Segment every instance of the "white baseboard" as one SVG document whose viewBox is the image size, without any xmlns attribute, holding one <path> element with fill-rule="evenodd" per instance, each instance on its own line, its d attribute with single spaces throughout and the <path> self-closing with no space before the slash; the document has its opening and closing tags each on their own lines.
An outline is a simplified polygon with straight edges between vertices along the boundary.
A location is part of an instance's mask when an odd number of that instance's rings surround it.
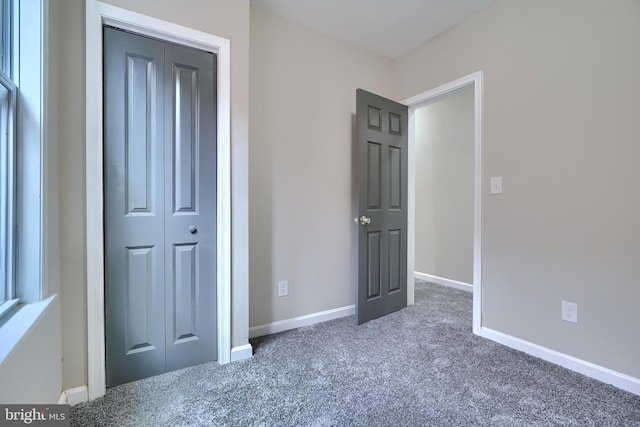
<svg viewBox="0 0 640 427">
<path fill-rule="evenodd" d="M 424 273 L 418 272 L 414 272 L 414 277 L 417 279 L 423 280 L 441 285 L 443 286 L 450 287 L 470 292 L 473 292 L 473 285 L 466 283 L 440 277 Z"/>
<path fill-rule="evenodd" d="M 246 359 L 251 358 L 253 354 L 253 350 L 251 344 L 247 344 L 231 348 L 231 362 L 233 362 Z"/>
<path fill-rule="evenodd" d="M 81 386 L 65 390 L 62 392 L 58 401 L 58 404 L 67 404 L 73 406 L 88 401 L 88 390 L 87 386 Z"/>
<path fill-rule="evenodd" d="M 339 318 L 355 314 L 355 305 L 347 306 L 293 318 L 252 327 L 249 328 L 249 337 L 252 338 L 267 335 L 314 324 Z"/>
<path fill-rule="evenodd" d="M 481 336 L 501 344 L 566 368 L 584 375 L 627 391 L 640 396 L 640 379 L 567 355 L 505 334 L 485 327 L 481 329 L 480 337 Z"/>
</svg>

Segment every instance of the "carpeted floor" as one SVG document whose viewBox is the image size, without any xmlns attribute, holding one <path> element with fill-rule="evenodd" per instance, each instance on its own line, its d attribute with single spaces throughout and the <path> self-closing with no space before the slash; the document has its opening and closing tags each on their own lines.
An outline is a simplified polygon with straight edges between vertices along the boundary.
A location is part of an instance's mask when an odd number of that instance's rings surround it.
<svg viewBox="0 0 640 427">
<path fill-rule="evenodd" d="M 186 425 L 226 426 L 442 426 L 456 425 L 473 426 L 640 426 L 640 397 L 473 335 L 471 331 L 472 294 L 423 282 L 416 283 L 416 305 L 360 326 L 350 317 L 252 340 L 255 353 L 252 359 L 221 366 L 210 363 L 111 388 L 103 398 L 72 408 L 71 426 L 163 426 Z"/>
</svg>

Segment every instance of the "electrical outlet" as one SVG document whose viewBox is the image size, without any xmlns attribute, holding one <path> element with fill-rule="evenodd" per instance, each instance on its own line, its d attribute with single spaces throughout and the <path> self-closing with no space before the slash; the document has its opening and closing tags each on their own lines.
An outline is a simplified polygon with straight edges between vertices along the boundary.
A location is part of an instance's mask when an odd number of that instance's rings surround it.
<svg viewBox="0 0 640 427">
<path fill-rule="evenodd" d="M 562 320 L 574 323 L 577 323 L 578 319 L 578 309 L 577 304 L 572 302 L 562 301 Z"/>
<path fill-rule="evenodd" d="M 278 295 L 279 297 L 288 296 L 288 280 L 283 280 L 278 282 Z"/>
</svg>

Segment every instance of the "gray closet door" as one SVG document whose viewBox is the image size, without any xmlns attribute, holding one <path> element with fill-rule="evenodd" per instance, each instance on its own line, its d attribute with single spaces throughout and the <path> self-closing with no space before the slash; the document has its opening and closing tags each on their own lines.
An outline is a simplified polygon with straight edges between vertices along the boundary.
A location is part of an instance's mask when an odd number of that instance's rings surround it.
<svg viewBox="0 0 640 427">
<path fill-rule="evenodd" d="M 105 274 L 106 373 L 109 386 L 216 359 L 216 165 L 215 58 L 212 54 L 105 27 L 104 36 L 104 104 Z"/>
<path fill-rule="evenodd" d="M 214 54 L 167 43 L 165 50 L 165 158 L 164 166 L 165 182 L 165 254 L 167 371 L 213 360 L 217 357 L 216 254 L 216 149 L 215 73 L 216 66 Z"/>
<path fill-rule="evenodd" d="M 107 385 L 112 385 L 161 373 L 165 371 L 164 211 L 164 136 L 164 86 L 163 82 L 164 44 L 158 41 L 106 28 L 104 35 L 105 46 L 104 123 L 105 265 L 105 294 Z"/>
<path fill-rule="evenodd" d="M 358 254 L 358 292 L 356 312 L 357 323 L 361 324 L 405 307 L 407 300 L 407 233 L 408 133 L 408 107 L 358 88 L 356 95 L 356 109 L 358 152 L 358 201 L 359 217 L 355 219 L 359 223 Z"/>
</svg>

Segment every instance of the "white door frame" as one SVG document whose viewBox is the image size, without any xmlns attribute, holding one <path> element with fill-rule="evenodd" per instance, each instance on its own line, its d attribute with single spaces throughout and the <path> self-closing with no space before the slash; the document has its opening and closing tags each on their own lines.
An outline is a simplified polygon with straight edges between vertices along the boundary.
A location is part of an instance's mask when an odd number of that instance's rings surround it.
<svg viewBox="0 0 640 427">
<path fill-rule="evenodd" d="M 473 282 L 473 334 L 481 335 L 482 293 L 482 272 L 481 247 L 482 213 L 483 147 L 483 74 L 481 70 L 466 76 L 407 99 L 401 102 L 409 106 L 409 125 L 408 152 L 409 156 L 408 175 L 408 234 L 407 244 L 408 248 L 407 271 L 407 300 L 408 305 L 414 304 L 415 296 L 414 276 L 415 272 L 415 191 L 416 187 L 415 164 L 415 110 L 438 97 L 456 90 L 469 86 L 474 86 L 474 205 Z"/>
<path fill-rule="evenodd" d="M 104 285 L 103 170 L 103 53 L 102 30 L 104 24 L 165 40 L 213 52 L 218 55 L 217 84 L 217 262 L 218 363 L 229 363 L 231 356 L 231 169 L 230 134 L 230 41 L 226 39 L 123 9 L 94 0 L 86 0 L 86 44 L 85 48 L 86 112 L 86 220 L 88 367 L 88 399 L 92 400 L 103 395 L 106 390 L 105 371 Z"/>
</svg>

